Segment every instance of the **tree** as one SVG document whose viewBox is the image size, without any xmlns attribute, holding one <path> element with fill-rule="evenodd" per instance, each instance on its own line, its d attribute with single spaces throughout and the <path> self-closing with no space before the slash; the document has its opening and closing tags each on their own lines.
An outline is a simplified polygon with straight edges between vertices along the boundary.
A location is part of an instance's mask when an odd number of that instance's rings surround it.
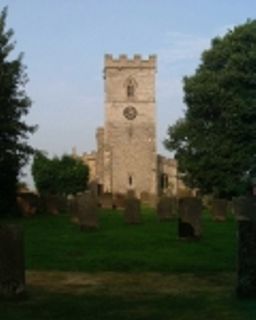
<svg viewBox="0 0 256 320">
<path fill-rule="evenodd" d="M 0 12 L 0 186 L 0 214 L 12 213 L 16 213 L 16 186 L 21 168 L 27 163 L 29 156 L 33 153 L 33 149 L 28 145 L 27 140 L 30 134 L 34 132 L 37 127 L 27 125 L 24 121 L 24 117 L 28 112 L 31 106 L 31 102 L 25 91 L 25 86 L 28 80 L 25 70 L 25 66 L 22 63 L 22 53 L 15 59 L 11 60 L 10 55 L 15 46 L 11 40 L 13 33 L 12 29 L 6 30 L 7 7 Z"/>
<path fill-rule="evenodd" d="M 32 174 L 38 191 L 42 194 L 58 194 L 63 195 L 74 194 L 78 192 L 83 191 L 87 188 L 88 177 L 89 171 L 88 166 L 84 164 L 81 160 L 73 158 L 72 156 L 67 155 L 63 155 L 61 158 L 55 157 L 53 159 L 49 159 L 46 155 L 41 152 L 37 152 L 34 157 L 34 160 L 32 166 Z"/>
<path fill-rule="evenodd" d="M 175 152 L 175 156 L 178 161 L 180 171 L 183 173 L 184 180 L 188 186 L 199 188 L 203 194 L 212 194 L 222 197 L 229 197 L 245 193 L 252 177 L 256 176 L 256 20 L 247 22 L 243 25 L 238 26 L 231 30 L 223 37 L 218 37 L 213 39 L 209 50 L 204 51 L 201 58 L 201 62 L 194 75 L 184 78 L 184 89 L 185 95 L 184 100 L 187 107 L 183 118 L 168 128 L 168 136 L 164 143 L 167 149 Z"/>
</svg>

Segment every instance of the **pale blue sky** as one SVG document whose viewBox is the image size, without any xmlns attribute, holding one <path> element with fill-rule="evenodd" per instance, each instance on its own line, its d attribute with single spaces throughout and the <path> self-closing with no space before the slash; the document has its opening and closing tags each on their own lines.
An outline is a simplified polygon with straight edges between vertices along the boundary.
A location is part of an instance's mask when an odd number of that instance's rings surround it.
<svg viewBox="0 0 256 320">
<path fill-rule="evenodd" d="M 250 0 L 54 0 L 0 0 L 0 8 L 8 4 L 9 10 L 7 24 L 15 30 L 14 38 L 17 42 L 16 52 L 25 52 L 24 60 L 30 80 L 26 90 L 34 102 L 26 122 L 39 125 L 39 129 L 31 138 L 31 144 L 35 147 L 45 150 L 51 155 L 58 155 L 71 152 L 73 145 L 81 153 L 95 149 L 95 129 L 103 124 L 104 119 L 103 100 L 103 83 L 102 74 L 104 53 L 110 53 L 116 56 L 125 53 L 131 56 L 137 53 L 146 57 L 150 54 L 156 54 L 158 58 L 157 89 L 157 130 L 158 152 L 168 155 L 162 144 L 168 125 L 173 123 L 182 116 L 183 108 L 182 79 L 184 75 L 192 74 L 200 61 L 200 55 L 203 50 L 209 47 L 211 39 L 218 35 L 223 35 L 229 28 L 245 22 L 247 18 L 254 19 L 256 14 L 256 0 Z"/>
</svg>

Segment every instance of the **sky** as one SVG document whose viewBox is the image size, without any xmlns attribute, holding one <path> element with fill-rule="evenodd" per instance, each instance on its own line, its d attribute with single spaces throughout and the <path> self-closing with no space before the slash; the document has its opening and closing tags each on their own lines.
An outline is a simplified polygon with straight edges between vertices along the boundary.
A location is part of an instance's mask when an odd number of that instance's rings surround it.
<svg viewBox="0 0 256 320">
<path fill-rule="evenodd" d="M 27 67 L 27 73 L 30 80 L 25 90 L 34 103 L 26 119 L 27 124 L 36 124 L 40 127 L 28 141 L 33 147 L 46 151 L 51 156 L 71 153 L 74 146 L 79 154 L 96 150 L 95 129 L 104 124 L 104 110 L 103 69 L 104 55 L 108 53 L 117 57 L 121 54 L 127 54 L 130 58 L 135 54 L 140 54 L 145 58 L 152 54 L 157 54 L 156 96 L 157 110 L 157 149 L 160 154 L 171 156 L 163 145 L 168 127 L 181 117 L 186 107 L 183 102 L 182 78 L 194 73 L 200 62 L 201 53 L 210 47 L 212 38 L 223 35 L 235 26 L 245 23 L 248 18 L 255 19 L 256 11 L 256 0 L 42 0 L 0 0 L 0 9 L 8 5 L 7 28 L 12 28 L 15 33 L 13 38 L 16 42 L 15 54 L 24 52 L 23 62 Z M 26 176 L 21 179 L 32 185 L 32 181 L 28 166 L 25 170 Z"/>
</svg>

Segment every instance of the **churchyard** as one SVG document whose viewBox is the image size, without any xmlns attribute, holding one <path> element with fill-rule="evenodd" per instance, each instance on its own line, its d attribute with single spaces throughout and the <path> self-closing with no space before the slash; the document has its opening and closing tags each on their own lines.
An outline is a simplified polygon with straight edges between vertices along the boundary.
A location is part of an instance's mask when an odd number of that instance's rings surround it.
<svg viewBox="0 0 256 320">
<path fill-rule="evenodd" d="M 98 229 L 81 229 L 77 223 L 72 223 L 70 214 L 66 212 L 58 215 L 41 214 L 19 220 L 24 229 L 26 274 L 26 295 L 18 299 L 5 299 L 0 302 L 1 319 L 9 320 L 16 319 L 148 319 L 235 319 L 256 319 L 256 302 L 252 299 L 238 299 L 236 294 L 237 238 L 237 223 L 230 213 L 225 221 L 217 221 L 205 209 L 202 214 L 201 237 L 193 240 L 185 240 L 178 237 L 179 226 L 177 217 L 161 222 L 154 209 L 141 207 L 140 224 L 126 224 L 122 211 L 101 208 L 99 214 Z M 13 219 L 0 222 L 13 223 Z"/>
</svg>

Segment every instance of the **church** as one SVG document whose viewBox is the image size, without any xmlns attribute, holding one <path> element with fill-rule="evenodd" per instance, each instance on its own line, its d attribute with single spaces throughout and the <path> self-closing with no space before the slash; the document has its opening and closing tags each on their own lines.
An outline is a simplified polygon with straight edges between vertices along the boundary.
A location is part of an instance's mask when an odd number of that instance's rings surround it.
<svg viewBox="0 0 256 320">
<path fill-rule="evenodd" d="M 147 59 L 143 59 L 139 54 L 130 59 L 125 55 L 120 55 L 117 59 L 108 54 L 105 56 L 103 73 L 105 93 L 104 105 L 105 117 L 104 126 L 97 129 L 96 134 L 97 150 L 80 156 L 73 150 L 73 157 L 81 157 L 90 168 L 90 183 L 96 184 L 98 194 L 110 193 L 114 194 L 126 194 L 128 190 L 133 190 L 137 197 L 148 195 L 157 196 L 163 194 L 174 196 L 190 192 L 179 179 L 176 161 L 157 154 L 156 139 L 156 97 L 155 83 L 157 67 L 157 59 L 156 55 L 150 55 Z"/>
</svg>

